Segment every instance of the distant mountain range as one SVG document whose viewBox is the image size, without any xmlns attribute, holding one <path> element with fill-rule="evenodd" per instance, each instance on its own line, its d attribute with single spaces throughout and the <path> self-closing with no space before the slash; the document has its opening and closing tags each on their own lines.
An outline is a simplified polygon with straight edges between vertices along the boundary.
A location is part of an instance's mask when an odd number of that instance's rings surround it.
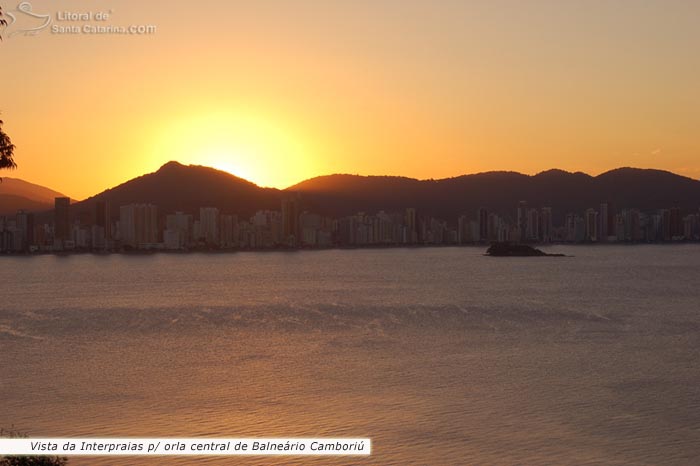
<svg viewBox="0 0 700 466">
<path fill-rule="evenodd" d="M 3 176 L 0 185 L 0 215 L 7 215 L 14 214 L 20 209 L 36 212 L 54 208 L 54 199 L 57 197 L 64 197 L 64 195 L 58 192 L 42 186 L 18 179 Z"/>
<path fill-rule="evenodd" d="M 88 221 L 98 200 L 104 200 L 113 206 L 112 215 L 118 217 L 118 206 L 133 203 L 151 203 L 157 205 L 161 213 L 180 211 L 196 213 L 200 207 L 218 207 L 222 212 L 238 214 L 246 219 L 260 209 L 279 210 L 282 198 L 300 193 L 304 209 L 335 217 L 340 217 L 358 212 L 401 211 L 408 207 L 415 207 L 420 214 L 451 220 L 463 214 L 473 217 L 480 206 L 504 215 L 514 213 L 519 201 L 524 200 L 532 207 L 550 206 L 558 219 L 567 212 L 581 212 L 590 207 L 597 208 L 603 202 L 609 202 L 616 209 L 633 207 L 645 210 L 675 207 L 696 212 L 700 206 L 700 181 L 659 170 L 619 168 L 594 177 L 580 172 L 572 173 L 560 170 L 551 170 L 531 176 L 513 172 L 489 172 L 439 180 L 419 180 L 401 177 L 344 175 L 332 175 L 313 178 L 284 190 L 264 188 L 225 172 L 210 168 L 169 162 L 157 171 L 134 179 L 73 205 L 73 212 Z M 35 202 L 37 207 L 23 207 L 34 210 L 51 208 L 57 192 L 42 188 L 43 198 L 25 197 Z M 0 197 L 7 186 L 3 182 L 0 186 Z M 16 183 L 20 181 L 5 178 L 5 182 Z M 4 194 L 23 197 L 16 192 Z"/>
<path fill-rule="evenodd" d="M 288 189 L 302 193 L 305 200 L 320 212 L 343 216 L 358 211 L 374 212 L 381 209 L 391 211 L 409 206 L 439 218 L 451 219 L 465 213 L 472 217 L 480 206 L 504 214 L 514 212 L 519 201 L 523 200 L 533 207 L 550 206 L 556 218 L 568 212 L 581 212 L 590 207 L 597 208 L 603 202 L 611 203 L 616 209 L 625 208 L 655 209 L 675 207 L 696 211 L 700 208 L 700 181 L 695 180 L 664 171 L 629 168 L 619 168 L 594 177 L 581 172 L 573 173 L 560 170 L 550 170 L 531 176 L 513 172 L 489 172 L 439 180 L 419 180 L 397 177 L 367 177 L 352 175 L 332 175 L 310 179 Z"/>
</svg>

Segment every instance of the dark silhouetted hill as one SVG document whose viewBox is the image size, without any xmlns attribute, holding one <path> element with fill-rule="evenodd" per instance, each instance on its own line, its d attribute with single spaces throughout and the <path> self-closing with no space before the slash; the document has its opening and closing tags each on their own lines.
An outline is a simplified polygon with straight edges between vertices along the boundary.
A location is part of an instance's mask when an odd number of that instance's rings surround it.
<svg viewBox="0 0 700 466">
<path fill-rule="evenodd" d="M 452 220 L 463 213 L 472 218 L 480 206 L 505 215 L 513 215 L 520 200 L 525 200 L 532 207 L 550 206 L 558 218 L 569 212 L 581 212 L 590 207 L 597 209 L 602 202 L 610 202 L 616 209 L 629 208 L 652 209 L 680 207 L 688 211 L 697 211 L 700 206 L 700 181 L 695 180 L 664 171 L 621 168 L 594 177 L 580 172 L 573 173 L 560 170 L 550 170 L 531 176 L 510 172 L 489 172 L 439 180 L 419 180 L 397 177 L 342 175 L 333 175 L 314 178 L 291 187 L 286 190 L 300 192 L 307 203 L 323 213 L 336 216 L 347 215 L 360 211 L 371 213 L 381 210 L 392 211 L 414 206 L 423 214 Z"/>
<path fill-rule="evenodd" d="M 107 201 L 111 206 L 112 216 L 116 218 L 119 214 L 119 206 L 135 203 L 148 203 L 157 205 L 160 215 L 180 211 L 199 215 L 199 207 L 217 207 L 224 213 L 233 213 L 247 217 L 261 209 L 280 209 L 281 191 L 274 189 L 262 188 L 250 182 L 214 168 L 192 165 L 186 166 L 176 162 L 169 162 L 161 167 L 158 171 L 138 177 L 74 205 L 73 209 L 76 215 L 89 216 L 94 212 L 94 206 L 98 200 Z"/>
<path fill-rule="evenodd" d="M 2 177 L 2 183 L 0 183 L 0 215 L 10 215 L 15 214 L 18 210 L 37 211 L 52 209 L 54 205 L 54 201 L 55 197 L 64 197 L 64 195 L 48 188 L 19 179 L 7 177 Z"/>
<path fill-rule="evenodd" d="M 408 207 L 415 207 L 420 215 L 428 215 L 453 221 L 461 214 L 474 219 L 477 208 L 484 207 L 499 214 L 513 217 L 519 201 L 524 200 L 532 207 L 552 206 L 557 224 L 567 212 L 581 213 L 591 206 L 598 210 L 600 203 L 608 201 L 617 210 L 633 207 L 645 210 L 676 207 L 695 212 L 700 208 L 700 181 L 663 171 L 622 168 L 610 171 L 595 177 L 579 172 L 573 173 L 560 170 L 550 170 L 531 176 L 513 172 L 489 172 L 437 180 L 418 180 L 404 177 L 341 175 L 323 176 L 307 180 L 283 191 L 261 187 L 223 171 L 201 166 L 187 166 L 171 161 L 155 172 L 134 179 L 73 205 L 73 213 L 83 221 L 90 223 L 96 200 L 107 200 L 110 204 L 113 218 L 118 218 L 119 206 L 134 203 L 151 203 L 157 205 L 161 215 L 181 210 L 197 215 L 200 207 L 218 207 L 222 213 L 238 214 L 242 218 L 248 218 L 261 209 L 279 210 L 282 198 L 297 192 L 301 194 L 303 209 L 335 217 L 350 215 L 362 211 L 373 214 L 381 210 L 389 212 L 402 211 Z"/>
<path fill-rule="evenodd" d="M 53 201 L 51 204 L 35 201 L 24 197 L 4 194 L 0 194 L 0 215 L 10 216 L 16 214 L 19 210 L 23 210 L 31 212 L 41 212 L 53 208 Z"/>
</svg>

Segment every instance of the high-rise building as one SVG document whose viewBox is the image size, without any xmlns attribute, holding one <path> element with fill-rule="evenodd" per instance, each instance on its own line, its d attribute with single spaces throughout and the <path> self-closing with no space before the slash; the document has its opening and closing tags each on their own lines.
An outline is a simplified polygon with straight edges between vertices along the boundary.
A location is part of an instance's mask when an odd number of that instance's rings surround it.
<svg viewBox="0 0 700 466">
<path fill-rule="evenodd" d="M 220 246 L 227 249 L 230 248 L 238 247 L 237 226 L 238 221 L 236 216 L 231 215 L 220 215 Z"/>
<path fill-rule="evenodd" d="M 565 226 L 565 237 L 566 241 L 571 242 L 576 242 L 576 233 L 577 215 L 573 214 L 574 213 L 570 213 L 566 215 Z"/>
<path fill-rule="evenodd" d="M 541 210 L 540 219 L 539 240 L 546 243 L 552 241 L 553 235 L 553 230 L 552 211 L 551 207 L 543 207 Z"/>
<path fill-rule="evenodd" d="M 578 243 L 582 242 L 586 240 L 586 224 L 585 219 L 577 215 L 575 218 L 575 237 L 574 241 Z"/>
<path fill-rule="evenodd" d="M 407 208 L 405 214 L 405 223 L 407 231 L 407 236 L 406 241 L 411 244 L 417 243 L 418 239 L 416 220 L 416 212 L 415 208 Z"/>
<path fill-rule="evenodd" d="M 670 209 L 670 227 L 671 239 L 678 238 L 683 236 L 683 218 L 681 214 L 681 208 L 675 207 Z"/>
<path fill-rule="evenodd" d="M 480 208 L 477 212 L 477 219 L 479 227 L 479 241 L 485 242 L 489 240 L 489 216 L 487 208 Z"/>
<path fill-rule="evenodd" d="M 341 245 L 352 245 L 356 244 L 357 226 L 357 218 L 353 216 L 341 218 L 338 222 L 338 239 Z"/>
<path fill-rule="evenodd" d="M 120 207 L 120 235 L 122 244 L 136 248 L 143 248 L 158 242 L 158 225 L 157 206 L 149 204 L 132 204 Z"/>
<path fill-rule="evenodd" d="M 540 236 L 539 229 L 540 225 L 539 212 L 537 209 L 532 208 L 527 210 L 526 237 L 527 241 L 538 241 Z"/>
<path fill-rule="evenodd" d="M 71 239 L 70 216 L 70 198 L 66 197 L 57 197 L 55 200 L 55 223 L 54 236 L 56 240 L 63 241 L 67 241 Z"/>
<path fill-rule="evenodd" d="M 446 234 L 447 228 L 445 222 L 439 220 L 431 217 L 430 220 L 430 243 L 435 244 L 441 244 L 445 243 L 446 238 Z"/>
<path fill-rule="evenodd" d="M 598 235 L 598 218 L 599 216 L 595 209 L 590 208 L 586 210 L 585 217 L 585 240 L 594 242 L 597 241 Z"/>
<path fill-rule="evenodd" d="M 283 242 L 289 246 L 293 246 L 297 244 L 297 240 L 299 233 L 298 222 L 300 211 L 300 196 L 297 195 L 282 199 L 282 222 Z"/>
<path fill-rule="evenodd" d="M 631 241 L 635 242 L 643 240 L 643 235 L 641 225 L 641 218 L 640 211 L 636 209 L 627 209 L 622 211 L 622 215 L 624 224 L 623 230 L 625 234 L 623 236 L 625 241 Z"/>
<path fill-rule="evenodd" d="M 461 244 L 468 242 L 469 235 L 467 230 L 468 226 L 468 222 L 467 217 L 463 215 L 458 218 L 457 226 L 458 236 L 458 243 Z"/>
<path fill-rule="evenodd" d="M 617 241 L 626 241 L 626 234 L 625 217 L 624 213 L 620 213 L 615 215 L 615 235 Z"/>
<path fill-rule="evenodd" d="M 18 237 L 15 242 L 17 251 L 28 251 L 31 246 L 34 245 L 34 214 L 21 210 L 16 214 L 16 229 Z"/>
<path fill-rule="evenodd" d="M 683 225 L 684 229 L 683 236 L 685 240 L 697 240 L 700 233 L 700 215 L 696 214 L 692 214 L 687 216 L 683 218 Z"/>
<path fill-rule="evenodd" d="M 107 241 L 112 238 L 111 223 L 111 216 L 110 207 L 107 201 L 102 200 L 96 202 L 95 209 L 95 225 L 103 229 L 104 233 L 104 237 Z"/>
<path fill-rule="evenodd" d="M 315 246 L 317 243 L 318 233 L 322 226 L 322 219 L 320 215 L 308 212 L 303 212 L 299 218 L 299 226 L 301 233 L 301 244 L 305 246 Z"/>
<path fill-rule="evenodd" d="M 601 203 L 598 218 L 598 241 L 607 241 L 607 239 L 610 234 L 610 215 L 608 203 Z"/>
<path fill-rule="evenodd" d="M 528 205 L 526 201 L 520 201 L 518 206 L 517 213 L 517 221 L 518 237 L 518 241 L 522 242 L 526 242 L 527 228 L 527 209 Z"/>
<path fill-rule="evenodd" d="M 205 243 L 209 246 L 219 246 L 219 208 L 208 207 L 206 208 L 200 208 L 200 216 L 199 220 L 200 224 L 200 237 L 198 240 L 204 239 Z"/>
<path fill-rule="evenodd" d="M 490 213 L 488 216 L 488 240 L 493 242 L 494 241 L 507 241 L 508 237 L 507 231 L 507 227 L 505 221 L 501 217 L 494 213 Z"/>
<path fill-rule="evenodd" d="M 670 241 L 672 237 L 671 215 L 671 211 L 667 209 L 664 209 L 659 212 L 661 219 L 661 239 L 664 241 Z"/>
<path fill-rule="evenodd" d="M 192 215 L 186 214 L 182 212 L 178 212 L 166 216 L 166 232 L 168 232 L 168 240 L 164 239 L 167 244 L 166 247 L 169 249 L 181 249 L 191 246 L 192 240 L 193 220 Z"/>
</svg>

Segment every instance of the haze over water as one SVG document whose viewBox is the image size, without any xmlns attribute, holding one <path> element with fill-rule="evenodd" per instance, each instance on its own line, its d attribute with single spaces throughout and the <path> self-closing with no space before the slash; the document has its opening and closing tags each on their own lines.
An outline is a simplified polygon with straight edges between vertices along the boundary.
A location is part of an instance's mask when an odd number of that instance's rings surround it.
<svg viewBox="0 0 700 466">
<path fill-rule="evenodd" d="M 526 464 L 691 465 L 700 457 L 700 313 L 700 247 L 690 246 L 553 247 L 547 250 L 575 256 L 563 258 L 489 258 L 478 248 L 445 248 L 220 254 L 0 257 L 0 281 L 3 285 L 0 321 L 0 427 L 14 426 L 35 436 L 74 437 L 228 437 L 315 436 L 372 437 L 372 457 L 328 459 L 254 457 L 247 459 L 199 457 L 197 464 Z M 194 458 L 72 458 L 69 465 L 192 464 Z"/>
</svg>

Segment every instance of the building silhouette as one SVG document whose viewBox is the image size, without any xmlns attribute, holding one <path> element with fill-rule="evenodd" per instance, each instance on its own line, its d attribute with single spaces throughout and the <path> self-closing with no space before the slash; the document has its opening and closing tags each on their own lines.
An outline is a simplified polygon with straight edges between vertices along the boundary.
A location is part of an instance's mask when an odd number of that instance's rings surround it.
<svg viewBox="0 0 700 466">
<path fill-rule="evenodd" d="M 70 217 L 70 198 L 64 197 L 57 197 L 55 200 L 55 209 L 54 238 L 57 242 L 62 243 L 71 240 Z"/>
<path fill-rule="evenodd" d="M 103 229 L 104 238 L 108 240 L 112 238 L 111 223 L 111 217 L 110 206 L 108 202 L 104 201 L 97 201 L 95 207 L 95 225 L 98 227 Z"/>
<path fill-rule="evenodd" d="M 299 235 L 298 221 L 299 221 L 301 197 L 298 194 L 294 196 L 282 199 L 281 207 L 282 217 L 282 225 L 283 241 L 289 246 L 296 246 Z"/>
<path fill-rule="evenodd" d="M 518 206 L 517 213 L 517 221 L 518 241 L 523 242 L 527 241 L 527 222 L 528 224 L 527 213 L 528 205 L 527 201 L 520 201 Z"/>
<path fill-rule="evenodd" d="M 122 243 L 133 248 L 140 248 L 147 247 L 158 242 L 158 215 L 156 206 L 149 204 L 133 204 L 120 207 L 120 235 Z"/>
<path fill-rule="evenodd" d="M 219 208 L 207 207 L 205 208 L 200 208 L 199 225 L 199 234 L 198 241 L 204 241 L 205 244 L 209 246 L 214 246 L 219 244 L 219 237 L 220 233 L 219 228 Z"/>
<path fill-rule="evenodd" d="M 477 212 L 477 216 L 479 236 L 479 240 L 483 242 L 489 240 L 489 214 L 487 208 L 480 208 Z"/>
</svg>

